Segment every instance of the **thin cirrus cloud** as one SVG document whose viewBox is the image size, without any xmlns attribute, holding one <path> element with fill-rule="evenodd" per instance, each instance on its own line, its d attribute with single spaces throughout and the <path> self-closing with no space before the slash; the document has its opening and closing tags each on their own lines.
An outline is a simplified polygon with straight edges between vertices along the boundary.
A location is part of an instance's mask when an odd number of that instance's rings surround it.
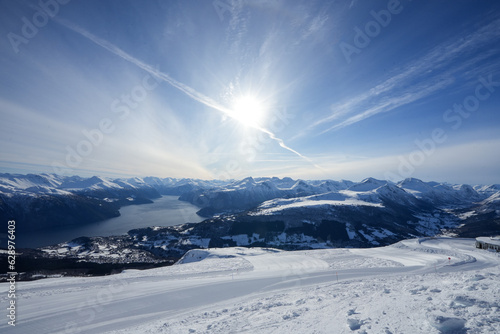
<svg viewBox="0 0 500 334">
<path fill-rule="evenodd" d="M 101 119 L 110 119 L 116 129 L 105 137 L 74 169 L 75 173 L 94 173 L 188 177 L 225 177 L 225 171 L 236 161 L 242 171 L 229 176 L 293 176 L 301 178 L 363 178 L 369 176 L 384 177 L 384 170 L 397 171 L 400 153 L 407 157 L 416 147 L 415 140 L 427 140 L 435 127 L 447 130 L 448 141 L 436 146 L 436 151 L 447 155 L 449 162 L 460 151 L 446 148 L 471 141 L 490 149 L 497 145 L 498 133 L 498 112 L 500 69 L 500 5 L 492 1 L 479 3 L 459 2 L 451 9 L 447 3 L 402 1 L 405 10 L 391 19 L 350 64 L 346 64 L 339 39 L 352 43 L 356 27 L 364 28 L 373 11 L 379 13 L 387 8 L 387 1 L 352 2 L 264 0 L 249 1 L 227 0 L 214 2 L 173 0 L 169 2 L 128 0 L 117 2 L 71 2 L 25 43 L 19 45 L 19 54 L 10 47 L 0 48 L 0 57 L 4 62 L 0 84 L 0 147 L 0 168 L 18 169 L 36 171 L 52 171 L 51 162 L 67 162 L 70 149 L 76 150 L 88 138 L 85 133 L 98 128 Z M 481 76 L 491 81 L 489 98 L 481 102 L 480 111 L 470 114 L 458 131 L 442 119 L 443 112 L 473 93 Z M 0 29 L 22 35 L 23 17 L 32 19 L 35 9 L 18 2 L 9 2 L 0 13 Z M 254 97 L 265 109 L 260 125 L 249 125 L 234 106 L 239 98 Z M 443 170 L 452 168 L 436 155 L 417 168 L 415 174 L 442 181 Z M 475 155 L 478 168 L 492 153 L 483 149 L 463 151 Z M 472 158 L 460 172 L 466 182 L 471 174 Z M 160 84 L 153 90 L 140 88 L 145 79 Z M 490 174 L 493 183 L 499 182 Z"/>
<path fill-rule="evenodd" d="M 390 111 L 397 108 L 422 99 L 446 88 L 454 83 L 453 75 L 477 65 L 480 60 L 489 54 L 477 55 L 468 60 L 456 61 L 461 57 L 475 51 L 482 46 L 500 38 L 500 19 L 496 19 L 490 23 L 465 36 L 461 36 L 437 46 L 419 59 L 408 64 L 402 71 L 363 93 L 350 97 L 344 102 L 331 105 L 332 114 L 316 121 L 307 127 L 305 131 L 296 137 L 302 136 L 320 126 L 331 125 L 326 129 L 317 133 L 322 134 L 349 126 L 381 113 Z M 475 73 L 479 72 L 481 68 L 475 68 Z"/>
<path fill-rule="evenodd" d="M 198 102 L 218 111 L 231 118 L 238 120 L 238 119 L 233 110 L 227 108 L 221 105 L 209 97 L 198 92 L 194 89 L 174 79 L 168 75 L 141 61 L 135 58 L 111 43 L 96 36 L 72 23 L 62 20 L 57 19 L 56 21 L 62 25 L 88 39 L 116 55 L 146 71 L 152 75 L 161 79 Z M 252 127 L 266 134 L 282 148 L 298 156 L 311 164 L 316 168 L 321 169 L 321 167 L 314 163 L 311 159 L 286 145 L 282 139 L 277 137 L 274 133 L 265 128 L 255 124 Z"/>
<path fill-rule="evenodd" d="M 451 85 L 455 81 L 451 78 L 446 78 L 430 85 L 426 84 L 415 87 L 409 92 L 404 93 L 399 96 L 392 97 L 381 101 L 376 106 L 363 111 L 319 133 L 322 134 L 339 129 L 356 123 L 380 113 L 389 111 L 399 107 L 421 99 L 435 92 L 443 89 Z"/>
</svg>

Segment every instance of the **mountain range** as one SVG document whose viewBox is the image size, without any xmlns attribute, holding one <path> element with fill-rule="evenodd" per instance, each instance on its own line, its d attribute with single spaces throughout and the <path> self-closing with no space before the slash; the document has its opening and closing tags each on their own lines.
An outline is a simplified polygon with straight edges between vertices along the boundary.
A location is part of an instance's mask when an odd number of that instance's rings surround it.
<svg viewBox="0 0 500 334">
<path fill-rule="evenodd" d="M 406 237 L 439 234 L 442 229 L 450 229 L 458 235 L 467 236 L 498 233 L 500 216 L 500 185 L 454 185 L 409 178 L 397 183 L 369 178 L 360 182 L 323 180 L 294 180 L 290 178 L 249 178 L 227 181 L 147 177 L 141 178 L 119 178 L 64 176 L 49 174 L 0 174 L 0 217 L 4 222 L 15 218 L 18 230 L 37 230 L 61 226 L 91 223 L 119 215 L 119 208 L 125 205 L 148 203 L 164 195 L 174 195 L 199 207 L 199 214 L 209 218 L 234 219 L 237 226 L 275 220 L 283 221 L 285 232 L 298 228 L 321 229 L 322 225 L 342 224 L 346 233 L 340 237 L 330 236 L 330 240 L 358 240 L 361 244 L 378 242 L 385 244 L 384 239 L 404 233 Z"/>
<path fill-rule="evenodd" d="M 370 247 L 390 245 L 401 240 L 419 237 L 449 236 L 470 237 L 500 235 L 500 185 L 454 185 L 409 178 L 397 183 L 369 178 L 360 182 L 323 180 L 294 180 L 290 178 L 249 178 L 225 181 L 147 177 L 143 178 L 66 177 L 49 174 L 32 175 L 0 174 L 0 219 L 6 223 L 12 219 L 16 221 L 16 232 L 39 230 L 88 224 L 120 215 L 119 209 L 126 205 L 150 203 L 163 195 L 174 195 L 199 207 L 199 214 L 206 216 L 205 221 L 164 227 L 154 226 L 130 230 L 127 235 L 103 237 L 81 237 L 59 244 L 31 250 L 25 249 L 19 259 L 28 279 L 57 272 L 88 274 L 115 272 L 127 268 L 140 268 L 172 264 L 192 249 L 227 247 L 270 247 L 288 250 L 347 247 Z"/>
</svg>

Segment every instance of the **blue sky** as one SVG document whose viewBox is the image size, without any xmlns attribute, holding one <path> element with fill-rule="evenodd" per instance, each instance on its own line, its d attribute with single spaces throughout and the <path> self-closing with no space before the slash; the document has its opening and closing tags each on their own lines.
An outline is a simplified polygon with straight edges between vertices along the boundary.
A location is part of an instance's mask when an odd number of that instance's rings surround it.
<svg viewBox="0 0 500 334">
<path fill-rule="evenodd" d="M 361 179 L 368 177 L 397 180 L 409 177 L 457 183 L 500 183 L 500 4 L 496 1 L 242 1 L 107 1 L 76 0 L 0 1 L 0 146 L 0 172 L 42 172 L 85 175 L 221 178 L 242 178 L 248 176 L 286 176 L 309 179 Z"/>
</svg>

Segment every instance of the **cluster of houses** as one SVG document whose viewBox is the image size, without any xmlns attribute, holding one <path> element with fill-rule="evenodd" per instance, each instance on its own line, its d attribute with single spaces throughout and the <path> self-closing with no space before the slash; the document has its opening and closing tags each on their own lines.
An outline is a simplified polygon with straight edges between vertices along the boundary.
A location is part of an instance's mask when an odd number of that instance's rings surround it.
<svg viewBox="0 0 500 334">
<path fill-rule="evenodd" d="M 490 250 L 494 250 L 498 252 L 500 252 L 500 238 L 486 237 L 479 237 L 477 238 L 476 239 L 476 248 Z"/>
</svg>

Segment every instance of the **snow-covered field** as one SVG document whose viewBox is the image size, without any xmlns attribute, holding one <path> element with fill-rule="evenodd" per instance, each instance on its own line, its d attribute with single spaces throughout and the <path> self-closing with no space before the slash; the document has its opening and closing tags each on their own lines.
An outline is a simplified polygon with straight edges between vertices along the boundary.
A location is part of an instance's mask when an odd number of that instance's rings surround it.
<svg viewBox="0 0 500 334">
<path fill-rule="evenodd" d="M 368 249 L 336 249 L 287 252 L 274 249 L 246 248 L 232 248 L 189 251 L 178 265 L 143 271 L 127 271 L 118 275 L 88 278 L 55 278 L 32 282 L 17 282 L 17 318 L 15 327 L 9 326 L 7 316 L 0 324 L 0 333 L 304 333 L 500 333 L 500 254 L 474 248 L 474 239 L 435 238 L 403 241 L 392 246 Z M 6 315 L 8 285 L 3 283 L 0 287 L 0 307 Z"/>
</svg>

